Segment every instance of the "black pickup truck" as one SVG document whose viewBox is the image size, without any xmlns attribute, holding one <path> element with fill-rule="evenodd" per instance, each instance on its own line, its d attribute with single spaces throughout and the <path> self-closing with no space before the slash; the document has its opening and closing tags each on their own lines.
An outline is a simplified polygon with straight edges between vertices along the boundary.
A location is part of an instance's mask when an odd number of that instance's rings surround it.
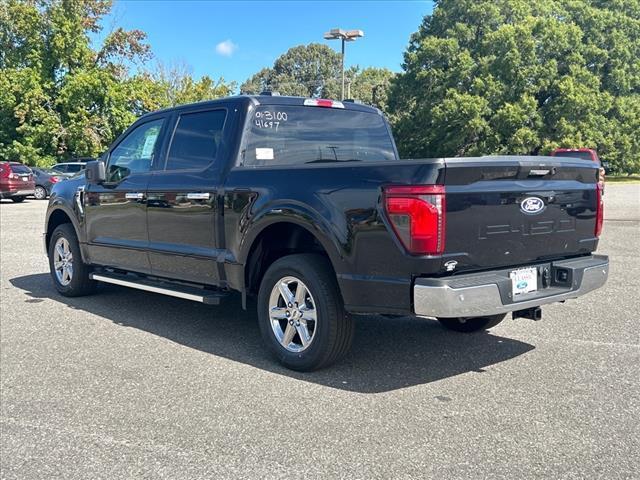
<svg viewBox="0 0 640 480">
<path fill-rule="evenodd" d="M 576 298 L 605 284 L 609 258 L 592 254 L 596 249 L 603 222 L 603 203 L 598 181 L 598 163 L 564 158 L 513 156 L 400 160 L 387 122 L 378 109 L 350 102 L 261 95 L 235 97 L 173 108 L 145 115 L 133 124 L 98 161 L 88 162 L 85 175 L 55 185 L 48 207 L 44 238 L 54 285 L 63 296 L 78 296 L 93 292 L 100 281 L 216 305 L 233 290 L 241 293 L 244 308 L 249 295 L 257 297 L 259 326 L 267 346 L 286 367 L 309 371 L 331 364 L 348 351 L 354 332 L 353 315 L 366 313 L 437 318 L 447 328 L 465 333 L 492 328 L 512 311 L 514 317 L 540 318 L 540 305 Z"/>
</svg>

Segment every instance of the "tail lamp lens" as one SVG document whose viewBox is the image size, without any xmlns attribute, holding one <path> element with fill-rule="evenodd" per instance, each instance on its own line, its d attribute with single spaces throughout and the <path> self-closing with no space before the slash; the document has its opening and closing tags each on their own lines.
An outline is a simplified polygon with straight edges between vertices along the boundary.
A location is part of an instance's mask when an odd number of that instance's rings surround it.
<svg viewBox="0 0 640 480">
<path fill-rule="evenodd" d="M 395 233 L 403 245 L 410 253 L 420 255 L 443 254 L 445 247 L 445 217 L 446 213 L 445 188 L 441 185 L 427 185 L 425 186 L 392 186 L 384 189 L 384 203 L 387 214 Z"/>
<path fill-rule="evenodd" d="M 598 237 L 601 235 L 603 226 L 604 212 L 603 189 L 603 185 L 599 183 L 596 186 L 596 200 L 597 204 L 596 209 L 596 213 L 595 236 Z"/>
</svg>

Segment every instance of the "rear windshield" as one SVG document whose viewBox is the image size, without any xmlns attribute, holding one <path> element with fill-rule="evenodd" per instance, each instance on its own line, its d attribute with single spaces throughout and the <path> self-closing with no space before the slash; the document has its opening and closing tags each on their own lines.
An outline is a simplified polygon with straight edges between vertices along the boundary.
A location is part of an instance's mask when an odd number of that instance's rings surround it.
<svg viewBox="0 0 640 480">
<path fill-rule="evenodd" d="M 27 174 L 32 173 L 30 169 L 26 166 L 19 164 L 11 164 L 11 169 L 13 173 L 20 174 Z"/>
<path fill-rule="evenodd" d="M 396 159 L 395 153 L 390 134 L 383 117 L 377 113 L 359 112 L 342 109 L 302 106 L 270 106 L 260 106 L 253 112 L 243 158 L 244 165 L 261 166 L 368 161 L 391 161 Z"/>
<path fill-rule="evenodd" d="M 592 160 L 592 157 L 590 152 L 580 151 L 571 151 L 569 152 L 558 152 L 554 155 L 557 157 L 562 157 L 575 158 L 587 160 Z"/>
</svg>

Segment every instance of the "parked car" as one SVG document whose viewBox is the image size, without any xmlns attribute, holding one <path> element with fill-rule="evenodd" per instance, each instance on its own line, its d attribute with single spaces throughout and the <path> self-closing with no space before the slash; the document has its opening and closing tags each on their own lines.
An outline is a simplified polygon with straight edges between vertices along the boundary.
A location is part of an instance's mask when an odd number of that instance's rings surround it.
<svg viewBox="0 0 640 480">
<path fill-rule="evenodd" d="M 604 183 L 605 174 L 609 172 L 610 167 L 608 162 L 601 162 L 601 161 L 596 150 L 587 148 L 557 148 L 551 152 L 551 156 L 557 157 L 574 158 L 592 161 L 601 164 L 600 181 Z"/>
<path fill-rule="evenodd" d="M 35 183 L 35 188 L 34 195 L 36 199 L 43 200 L 48 197 L 54 184 L 66 178 L 65 176 L 51 169 L 32 167 L 31 170 L 33 171 Z"/>
<path fill-rule="evenodd" d="M 50 168 L 59 174 L 63 174 L 67 176 L 71 176 L 76 174 L 83 170 L 86 166 L 86 162 L 67 162 L 63 163 L 59 163 Z"/>
<path fill-rule="evenodd" d="M 557 148 L 551 152 L 550 156 L 559 156 L 569 158 L 576 158 L 580 159 L 593 161 L 600 162 L 600 160 L 596 150 L 587 148 Z"/>
<path fill-rule="evenodd" d="M 27 196 L 35 194 L 35 185 L 32 172 L 30 168 L 18 162 L 0 162 L 0 198 L 9 198 L 16 203 L 22 202 Z"/>
<path fill-rule="evenodd" d="M 264 342 L 278 360 L 295 370 L 312 370 L 329 365 L 348 352 L 354 332 L 353 314 L 386 314 L 437 318 L 444 327 L 459 332 L 482 331 L 496 326 L 507 314 L 539 320 L 542 305 L 576 298 L 605 284 L 608 272 L 608 257 L 595 254 L 602 226 L 603 206 L 595 162 L 566 158 L 520 156 L 399 160 L 389 125 L 378 109 L 354 103 L 276 96 L 241 96 L 163 110 L 143 116 L 116 140 L 101 160 L 88 163 L 84 177 L 61 182 L 54 187 L 45 222 L 45 241 L 54 287 L 65 297 L 91 294 L 99 281 L 216 305 L 232 291 L 240 291 L 245 309 L 247 296 L 257 297 L 258 322 Z"/>
</svg>

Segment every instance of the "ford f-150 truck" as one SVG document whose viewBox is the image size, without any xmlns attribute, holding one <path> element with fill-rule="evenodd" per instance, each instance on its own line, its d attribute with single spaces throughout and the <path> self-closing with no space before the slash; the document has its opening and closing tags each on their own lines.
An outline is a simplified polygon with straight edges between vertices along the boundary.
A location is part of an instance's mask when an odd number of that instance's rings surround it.
<svg viewBox="0 0 640 480">
<path fill-rule="evenodd" d="M 183 106 L 144 115 L 119 137 L 99 160 L 87 163 L 85 175 L 55 185 L 48 207 L 44 238 L 54 286 L 65 297 L 93 293 L 99 281 L 216 305 L 231 291 L 240 292 L 245 309 L 248 295 L 256 298 L 259 327 L 266 344 L 284 366 L 301 371 L 328 366 L 347 352 L 353 338 L 355 314 L 411 315 L 438 319 L 445 328 L 462 332 L 486 330 L 498 324 L 511 311 L 514 317 L 540 318 L 542 305 L 576 298 L 605 284 L 609 258 L 594 254 L 602 228 L 603 210 L 597 163 L 565 158 L 513 156 L 400 160 L 388 123 L 378 109 L 351 102 L 262 95 L 242 96 Z"/>
</svg>

